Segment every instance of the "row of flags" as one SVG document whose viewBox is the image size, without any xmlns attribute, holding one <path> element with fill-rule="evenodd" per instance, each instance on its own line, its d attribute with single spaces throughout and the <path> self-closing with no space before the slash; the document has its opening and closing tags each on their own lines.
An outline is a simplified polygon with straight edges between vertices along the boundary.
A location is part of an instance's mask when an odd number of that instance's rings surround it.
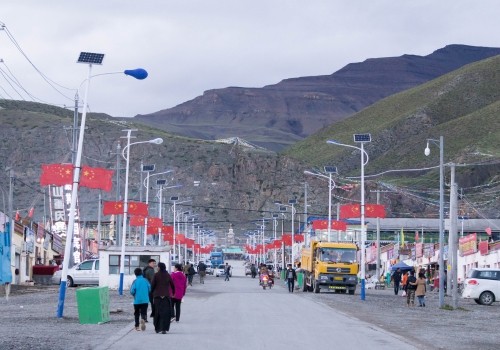
<svg viewBox="0 0 500 350">
<path fill-rule="evenodd" d="M 73 164 L 42 164 L 42 167 L 40 179 L 40 186 L 46 186 L 50 185 L 61 186 L 68 185 L 73 183 L 74 168 Z M 95 189 L 101 189 L 108 192 L 112 190 L 112 183 L 113 171 L 102 168 L 96 168 L 83 165 L 81 168 L 79 183 L 80 186 Z"/>
<path fill-rule="evenodd" d="M 283 245 L 286 246 L 292 246 L 292 238 L 292 234 L 283 234 L 281 239 L 277 239 L 269 243 L 265 244 L 258 244 L 254 246 L 248 244 L 243 247 L 249 254 L 260 254 L 263 250 L 266 251 L 276 249 L 281 249 Z M 293 240 L 295 243 L 299 243 L 304 242 L 304 234 L 294 234 Z"/>
</svg>

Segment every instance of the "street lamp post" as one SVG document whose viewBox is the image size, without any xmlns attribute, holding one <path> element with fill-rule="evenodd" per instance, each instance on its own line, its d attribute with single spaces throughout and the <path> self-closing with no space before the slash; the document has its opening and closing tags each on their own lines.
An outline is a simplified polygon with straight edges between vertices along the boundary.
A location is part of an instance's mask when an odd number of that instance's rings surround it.
<svg viewBox="0 0 500 350">
<path fill-rule="evenodd" d="M 280 211 L 286 211 L 286 207 L 290 207 L 291 209 L 291 236 L 292 240 L 291 245 L 291 263 L 293 267 L 294 265 L 294 252 L 293 248 L 294 242 L 294 222 L 295 210 L 294 206 L 297 202 L 297 200 L 295 199 L 290 199 L 288 202 L 288 206 L 287 204 L 283 204 L 279 201 L 275 202 L 275 204 L 280 206 Z"/>
<path fill-rule="evenodd" d="M 331 215 L 332 201 L 332 191 L 335 187 L 336 185 L 334 181 L 332 179 L 332 174 L 337 174 L 337 168 L 333 166 L 325 166 L 324 169 L 325 173 L 328 173 L 328 177 L 322 174 L 308 171 L 304 171 L 304 174 L 311 175 L 328 179 L 329 183 L 329 194 L 328 217 L 328 227 L 327 231 L 328 233 L 328 242 L 331 242 L 331 225 L 332 217 L 331 219 L 332 213 Z"/>
<path fill-rule="evenodd" d="M 71 247 L 74 229 L 74 225 L 76 209 L 76 203 L 79 183 L 84 134 L 87 110 L 88 92 L 90 84 L 92 67 L 93 64 L 101 65 L 105 54 L 95 53 L 81 52 L 79 57 L 77 63 L 89 64 L 88 78 L 86 80 L 86 84 L 83 104 L 83 108 L 80 128 L 79 133 L 78 145 L 76 157 L 74 164 L 73 183 L 69 217 L 66 237 L 66 241 L 60 287 L 57 313 L 57 317 L 62 318 L 63 316 L 64 305 L 67 283 L 67 276 L 71 251 Z M 127 70 L 120 72 L 140 80 L 145 79 L 148 74 L 144 69 L 136 69 L 134 70 Z M 107 74 L 116 74 L 116 72 Z"/>
<path fill-rule="evenodd" d="M 425 156 L 429 156 L 430 154 L 429 142 L 431 142 L 438 146 L 440 150 L 440 159 L 439 170 L 440 174 L 439 185 L 439 198 L 440 196 L 439 205 L 439 265 L 439 306 L 441 309 L 444 305 L 444 237 L 444 137 L 440 136 L 439 140 L 431 139 L 427 139 L 427 145 L 424 151 Z"/>
<path fill-rule="evenodd" d="M 146 190 L 146 200 L 145 202 L 147 206 L 149 203 L 149 181 L 150 173 L 155 170 L 155 166 L 154 164 L 150 165 L 142 165 L 141 163 L 141 178 L 142 176 L 142 172 L 146 172 L 147 174 L 146 178 L 142 181 L 141 182 L 142 184 L 147 183 L 145 184 Z M 143 236 L 143 245 L 146 246 L 147 244 L 147 223 L 148 219 L 146 216 L 145 220 Z M 141 189 L 140 193 L 142 194 L 142 186 Z"/>
<path fill-rule="evenodd" d="M 366 269 L 365 242 L 366 236 L 365 213 L 365 199 L 364 176 L 364 167 L 368 161 L 368 155 L 364 149 L 364 144 L 371 141 L 371 134 L 354 134 L 354 142 L 359 143 L 361 147 L 354 146 L 340 143 L 336 141 L 330 140 L 326 142 L 328 143 L 348 147 L 357 149 L 361 151 L 361 219 L 361 237 L 360 241 L 361 249 L 361 290 L 360 299 L 365 301 L 366 295 L 366 291 L 365 287 L 366 283 L 365 279 Z M 367 159 L 364 159 L 365 155 Z"/>
<path fill-rule="evenodd" d="M 78 146 L 77 153 L 74 165 L 73 181 L 72 192 L 68 222 L 62 272 L 59 293 L 59 297 L 57 313 L 57 317 L 62 318 L 63 316 L 64 305 L 67 281 L 67 276 L 71 251 L 71 246 L 73 238 L 76 204 L 81 166 L 81 161 L 82 155 L 84 134 L 86 119 L 88 93 L 90 82 L 92 69 L 92 65 L 95 64 L 101 65 L 104 57 L 104 54 L 81 52 L 77 63 L 84 63 L 89 65 L 88 76 L 86 83 L 83 106 L 81 124 L 79 132 Z"/>
<path fill-rule="evenodd" d="M 272 214 L 273 222 L 273 233 L 274 241 L 276 241 L 277 237 L 277 218 L 280 216 L 277 214 Z M 273 261 L 275 269 L 277 269 L 277 249 L 278 248 L 274 247 L 274 257 Z"/>
<path fill-rule="evenodd" d="M 130 151 L 130 146 L 137 144 L 144 143 L 148 143 L 159 144 L 163 143 L 163 139 L 159 138 L 154 139 L 147 141 L 142 141 L 131 143 L 130 142 L 131 137 L 132 129 L 125 130 L 127 133 L 127 144 L 122 150 L 122 156 L 126 161 L 126 170 L 124 190 L 124 202 L 123 200 L 124 211 L 122 223 L 122 236 L 121 247 L 120 270 L 119 295 L 123 295 L 124 270 L 125 258 L 125 252 L 126 230 L 127 226 L 128 204 L 128 185 L 129 173 Z"/>
</svg>

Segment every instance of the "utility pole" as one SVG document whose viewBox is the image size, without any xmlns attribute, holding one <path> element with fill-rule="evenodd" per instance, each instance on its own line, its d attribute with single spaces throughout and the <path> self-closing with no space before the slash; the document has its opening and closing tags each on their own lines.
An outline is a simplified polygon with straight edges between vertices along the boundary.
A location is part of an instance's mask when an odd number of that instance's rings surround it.
<svg viewBox="0 0 500 350">
<path fill-rule="evenodd" d="M 77 148 L 78 142 L 78 107 L 79 97 L 78 92 L 76 92 L 75 97 L 74 116 L 73 120 L 72 137 L 72 150 L 71 148 L 72 156 L 72 163 L 74 166 L 76 159 Z"/>
<path fill-rule="evenodd" d="M 116 155 L 116 201 L 119 201 L 121 199 L 120 190 L 120 168 L 121 150 L 121 146 L 120 141 L 117 142 Z M 120 246 L 121 240 L 121 215 L 116 215 L 116 228 L 115 226 L 116 232 L 115 237 L 116 245 Z"/>
<path fill-rule="evenodd" d="M 376 231 L 377 229 L 376 236 L 377 251 L 376 266 L 376 274 L 378 280 L 380 277 L 381 254 L 380 237 L 380 219 L 381 218 L 377 217 L 376 224 Z M 380 193 L 382 192 L 386 193 L 388 192 L 392 192 L 393 191 L 381 190 L 376 189 L 378 190 L 372 190 L 369 192 L 376 192 L 376 200 L 377 200 L 376 204 L 379 205 L 380 203 Z"/>
<path fill-rule="evenodd" d="M 305 246 L 309 246 L 310 239 L 309 234 L 309 230 L 307 230 L 308 222 L 308 199 L 307 195 L 308 191 L 308 183 L 306 182 L 304 182 L 304 227 L 307 232 L 303 232 L 304 234 Z"/>
<path fill-rule="evenodd" d="M 450 164 L 451 171 L 450 182 L 450 220 L 449 243 L 449 250 L 448 254 L 451 259 L 451 269 L 449 272 L 447 281 L 449 289 L 451 285 L 452 299 L 452 305 L 455 310 L 458 306 L 458 291 L 457 274 L 458 270 L 457 253 L 458 227 L 458 198 L 457 185 L 455 181 L 455 163 Z"/>
</svg>

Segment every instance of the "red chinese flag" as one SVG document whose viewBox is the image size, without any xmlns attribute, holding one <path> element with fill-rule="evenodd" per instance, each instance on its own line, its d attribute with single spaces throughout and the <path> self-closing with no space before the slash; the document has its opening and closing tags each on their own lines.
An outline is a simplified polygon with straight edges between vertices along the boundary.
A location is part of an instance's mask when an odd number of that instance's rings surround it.
<svg viewBox="0 0 500 350">
<path fill-rule="evenodd" d="M 103 215 L 123 214 L 124 213 L 124 209 L 123 202 L 121 201 L 104 201 L 103 208 Z"/>
<path fill-rule="evenodd" d="M 30 209 L 28 213 L 28 217 L 31 218 L 33 217 L 34 213 L 34 209 L 33 207 L 31 208 Z"/>
<path fill-rule="evenodd" d="M 173 241 L 173 232 L 164 232 L 163 228 L 164 228 L 167 226 L 163 226 L 162 231 L 163 240 L 166 241 L 170 242 L 171 244 Z"/>
<path fill-rule="evenodd" d="M 157 234 L 159 233 L 159 229 L 158 227 L 154 227 L 148 226 L 147 229 L 147 234 Z"/>
<path fill-rule="evenodd" d="M 108 192 L 112 190 L 112 183 L 113 171 L 102 168 L 93 168 L 85 165 L 81 167 L 80 180 L 80 186 L 85 187 L 96 189 L 101 189 Z"/>
<path fill-rule="evenodd" d="M 167 233 L 173 235 L 174 231 L 174 226 L 170 225 L 163 225 L 162 228 L 162 233 L 166 234 Z"/>
<path fill-rule="evenodd" d="M 201 248 L 200 244 L 196 244 L 198 243 L 194 244 L 194 247 L 195 251 L 199 251 L 198 252 L 202 249 Z"/>
<path fill-rule="evenodd" d="M 145 218 L 141 216 L 132 216 L 130 219 L 130 226 L 144 226 L 145 224 Z"/>
<path fill-rule="evenodd" d="M 349 205 L 341 205 L 340 208 L 340 217 L 341 219 L 350 218 L 359 218 L 361 213 L 360 210 L 360 205 L 358 204 L 351 204 Z"/>
<path fill-rule="evenodd" d="M 273 243 L 273 247 L 274 249 L 278 249 L 281 248 L 282 244 L 282 240 L 275 240 Z"/>
<path fill-rule="evenodd" d="M 385 209 L 384 205 L 376 204 L 365 204 L 365 217 L 376 218 L 385 218 Z"/>
<path fill-rule="evenodd" d="M 176 240 L 176 243 L 181 244 L 185 244 L 185 236 L 183 234 L 179 234 L 175 236 Z"/>
<path fill-rule="evenodd" d="M 61 186 L 73 183 L 73 164 L 42 164 L 42 169 L 40 179 L 40 185 L 45 186 L 50 185 Z"/>
<path fill-rule="evenodd" d="M 291 246 L 292 244 L 292 239 L 291 234 L 283 234 L 282 239 L 283 242 L 285 246 Z"/>
<path fill-rule="evenodd" d="M 314 230 L 323 230 L 328 229 L 328 220 L 315 220 L 312 222 L 312 226 Z"/>
<path fill-rule="evenodd" d="M 297 244 L 298 243 L 304 242 L 304 235 L 302 234 L 295 234 L 294 236 L 294 240 Z"/>
<path fill-rule="evenodd" d="M 328 220 L 314 220 L 312 223 L 313 229 L 318 230 L 327 230 L 328 228 Z M 337 230 L 344 231 L 348 228 L 345 222 L 333 220 L 331 222 L 331 229 Z"/>
<path fill-rule="evenodd" d="M 157 217 L 148 217 L 147 223 L 149 228 L 150 227 L 160 228 L 163 226 L 162 219 Z"/>
<path fill-rule="evenodd" d="M 128 205 L 128 213 L 133 215 L 144 216 L 144 217 L 148 216 L 148 205 L 144 203 L 140 202 L 129 202 Z"/>
<path fill-rule="evenodd" d="M 333 229 L 341 231 L 346 231 L 347 229 L 347 225 L 346 223 L 342 221 L 332 220 L 331 227 Z"/>
<path fill-rule="evenodd" d="M 194 247 L 194 243 L 195 245 L 194 239 L 185 238 L 185 242 L 188 248 L 190 248 Z"/>
</svg>

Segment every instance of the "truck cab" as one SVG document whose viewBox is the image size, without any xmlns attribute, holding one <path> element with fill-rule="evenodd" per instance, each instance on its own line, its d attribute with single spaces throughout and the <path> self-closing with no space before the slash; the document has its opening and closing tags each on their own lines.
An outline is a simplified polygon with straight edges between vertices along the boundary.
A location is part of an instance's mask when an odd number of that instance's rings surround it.
<svg viewBox="0 0 500 350">
<path fill-rule="evenodd" d="M 354 294 L 357 286 L 357 276 L 359 269 L 359 265 L 357 261 L 357 246 L 353 243 L 331 242 L 324 242 L 312 241 L 310 247 L 305 247 L 302 251 L 301 265 L 304 273 L 303 291 L 313 291 L 318 294 L 321 289 L 332 290 L 336 292 L 340 292 Z"/>
</svg>

